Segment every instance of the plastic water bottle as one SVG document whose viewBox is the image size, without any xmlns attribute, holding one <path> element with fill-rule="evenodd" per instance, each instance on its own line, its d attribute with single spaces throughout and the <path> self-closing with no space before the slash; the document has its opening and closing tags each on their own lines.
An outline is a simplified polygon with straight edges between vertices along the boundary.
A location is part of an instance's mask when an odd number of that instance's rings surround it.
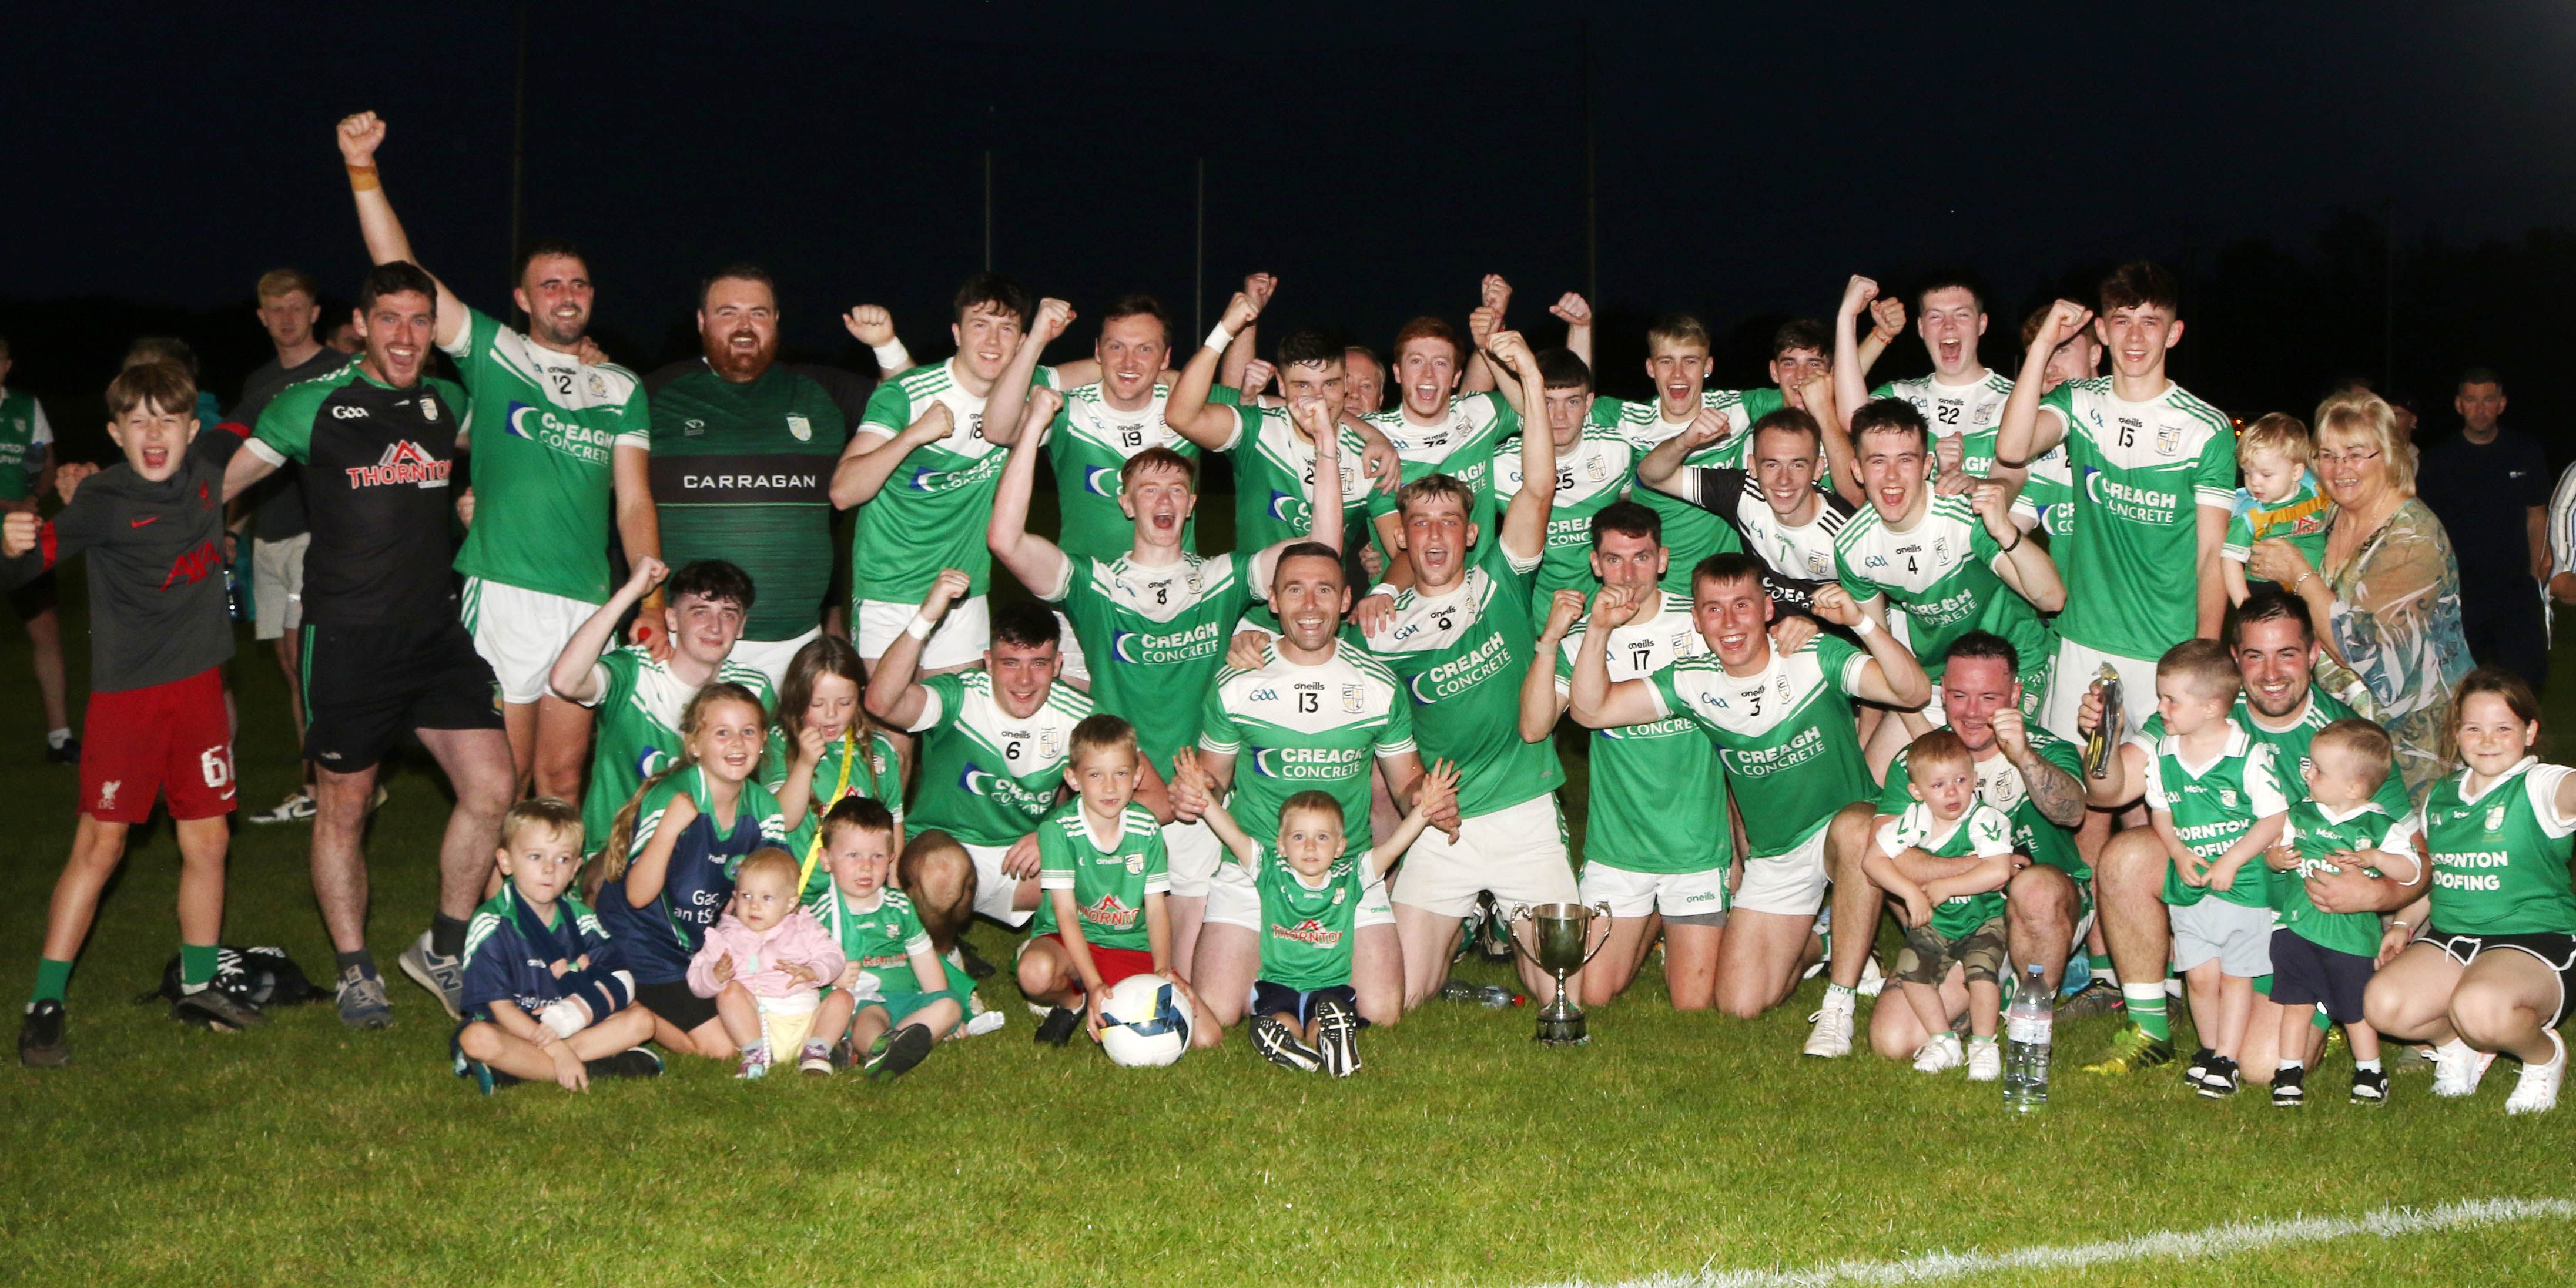
<svg viewBox="0 0 2576 1288">
<path fill-rule="evenodd" d="M 1466 1003 L 1493 1009 L 1507 1008 L 1518 1004 L 1520 1000 L 1510 989 L 1492 985 L 1476 985 L 1454 978 L 1445 982 L 1439 992 L 1443 1000 Z"/>
<path fill-rule="evenodd" d="M 2024 1113 L 2039 1111 L 2047 1102 L 2054 1008 L 2040 966 L 2031 965 L 2024 986 L 2017 989 L 2008 1013 L 2003 1093 L 2007 1109 Z"/>
</svg>

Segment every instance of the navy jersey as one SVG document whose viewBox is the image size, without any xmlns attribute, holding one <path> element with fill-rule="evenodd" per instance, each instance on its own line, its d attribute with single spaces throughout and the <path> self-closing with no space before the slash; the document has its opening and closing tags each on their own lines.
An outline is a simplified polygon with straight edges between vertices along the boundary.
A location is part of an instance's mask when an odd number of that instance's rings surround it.
<svg viewBox="0 0 2576 1288">
<path fill-rule="evenodd" d="M 639 984 L 684 982 L 689 963 L 733 893 L 735 872 L 742 858 L 765 846 L 784 846 L 783 815 L 774 797 L 754 780 L 742 783 L 733 827 L 722 830 L 705 804 L 703 770 L 693 764 L 645 785 L 628 855 L 630 865 L 654 837 L 670 801 L 686 792 L 700 811 L 675 841 L 660 894 L 641 908 L 629 904 L 623 878 L 604 883 L 598 897 L 603 923 L 615 944 L 609 965 L 630 971 Z"/>
<path fill-rule="evenodd" d="M 477 909 L 470 922 L 463 956 L 465 979 L 461 1005 L 469 1019 L 489 1020 L 491 1003 L 506 1000 L 532 1016 L 566 994 L 550 967 L 558 960 L 576 965 L 585 955 L 595 957 L 611 942 L 597 915 L 570 892 L 557 899 L 551 926 L 520 900 L 513 885 L 505 882 L 500 892 Z"/>
</svg>

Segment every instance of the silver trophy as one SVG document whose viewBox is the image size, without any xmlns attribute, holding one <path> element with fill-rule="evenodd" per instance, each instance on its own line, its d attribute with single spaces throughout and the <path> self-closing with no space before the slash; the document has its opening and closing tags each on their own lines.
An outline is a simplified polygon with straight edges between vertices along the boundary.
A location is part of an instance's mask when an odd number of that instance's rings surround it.
<svg viewBox="0 0 2576 1288">
<path fill-rule="evenodd" d="M 1511 920 L 1532 922 L 1535 951 L 1523 944 L 1518 934 L 1511 937 L 1514 950 L 1554 978 L 1555 998 L 1538 1012 L 1535 1040 L 1550 1046 L 1582 1044 L 1588 1040 L 1584 1013 L 1572 1000 L 1567 976 L 1581 970 L 1600 949 L 1597 945 L 1587 951 L 1593 919 L 1610 917 L 1607 902 L 1588 907 L 1574 903 L 1553 903 L 1519 908 Z"/>
</svg>

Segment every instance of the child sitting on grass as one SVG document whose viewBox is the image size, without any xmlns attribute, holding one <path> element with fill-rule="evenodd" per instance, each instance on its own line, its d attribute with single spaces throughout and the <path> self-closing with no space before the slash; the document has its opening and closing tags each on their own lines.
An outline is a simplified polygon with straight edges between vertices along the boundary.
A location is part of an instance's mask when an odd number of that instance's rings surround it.
<svg viewBox="0 0 2576 1288">
<path fill-rule="evenodd" d="M 917 1066 L 964 1017 L 972 980 L 950 974 L 905 894 L 889 888 L 890 873 L 903 838 L 887 803 L 864 795 L 841 798 L 824 818 L 817 838 L 830 881 L 808 904 L 819 924 L 835 939 L 847 962 L 819 1006 L 800 1066 L 806 1073 L 828 1075 L 835 1065 L 857 1062 L 867 1077 L 890 1080 Z"/>
<path fill-rule="evenodd" d="M 2266 857 L 2279 876 L 2273 881 L 2273 907 L 2280 923 L 2271 937 L 2272 1000 L 2281 1006 L 2281 1058 L 2271 1087 L 2274 1106 L 2288 1108 L 2305 1104 L 2302 1053 L 2316 1007 L 2345 1027 L 2355 1065 L 2349 1100 L 2357 1104 L 2385 1104 L 2389 1086 L 2376 1031 L 2363 1019 L 2363 996 L 2383 947 L 2383 928 L 2376 913 L 2326 913 L 2313 906 L 2304 882 L 2312 874 L 2340 872 L 2339 860 L 2381 875 L 2405 874 L 2405 885 L 2421 880 L 2412 818 L 2394 818 L 2372 799 L 2392 769 L 2394 743 L 2381 725 L 2351 717 L 2332 722 L 2314 736 L 2306 766 L 2307 798 L 2289 809 L 2281 842 Z"/>
<path fill-rule="evenodd" d="M 1159 825 L 1149 811 L 1133 802 L 1142 763 L 1134 726 L 1120 717 L 1095 713 L 1072 730 L 1064 778 L 1078 798 L 1041 821 L 1036 832 L 1043 898 L 1030 936 L 1021 946 L 1016 976 L 1028 1000 L 1051 1008 L 1035 1035 L 1040 1043 L 1062 1046 L 1082 1026 L 1096 1041 L 1104 1021 L 1100 1006 L 1105 990 L 1128 977 L 1148 973 L 1173 978 L 1186 997 L 1188 985 L 1171 972 L 1168 857 Z M 1190 998 L 1192 1014 L 1206 1013 Z"/>
<path fill-rule="evenodd" d="M 1302 1072 L 1322 1069 L 1343 1078 L 1360 1070 L 1355 1034 L 1363 1024 L 1351 982 L 1355 915 L 1365 885 L 1401 857 L 1425 827 L 1429 815 L 1454 797 L 1458 773 L 1448 760 L 1434 764 L 1404 819 L 1365 854 L 1348 854 L 1343 808 L 1331 794 L 1316 789 L 1296 793 L 1281 804 L 1278 837 L 1268 841 L 1249 836 L 1221 805 L 1211 803 L 1202 817 L 1249 874 L 1261 900 L 1260 972 L 1253 987 L 1251 1037 L 1256 1051 L 1280 1066 Z M 1191 750 L 1175 754 L 1175 778 L 1190 782 L 1212 802 L 1218 797 L 1210 777 Z"/>
<path fill-rule="evenodd" d="M 2244 483 L 2236 492 L 2230 521 L 2221 549 L 2223 575 L 2231 603 L 2242 606 L 2251 591 L 2247 571 L 2254 542 L 2284 538 L 2297 547 L 2313 567 L 2323 568 L 2327 530 L 2334 514 L 2330 501 L 2319 492 L 2311 466 L 2315 449 L 2308 428 L 2294 416 L 2275 412 L 2263 416 L 2242 432 L 2236 448 Z"/>
<path fill-rule="evenodd" d="M 633 984 L 624 971 L 592 970 L 590 961 L 609 941 L 593 911 L 569 891 L 581 864 L 583 832 L 579 808 L 557 798 L 542 797 L 517 802 L 504 817 L 496 859 L 505 883 L 471 918 L 463 954 L 465 1019 L 451 1043 L 458 1075 L 474 1077 L 486 1095 L 501 1084 L 550 1078 L 570 1090 L 585 1090 L 592 1077 L 653 1077 L 662 1071 L 661 1061 L 640 1045 L 652 1036 L 654 1017 L 630 1005 Z"/>
<path fill-rule="evenodd" d="M 1917 1050 L 1913 1068 L 1935 1074 L 1966 1064 L 1970 1081 L 1992 1081 L 2002 1076 L 2002 1058 L 1995 1041 L 2001 1004 L 1999 974 L 2007 955 L 2004 888 L 2015 869 L 2010 818 L 1980 799 L 1974 757 L 1956 733 L 1945 727 L 1925 733 L 1906 748 L 1908 792 L 1916 803 L 1880 828 L 1862 862 L 1870 879 L 1904 903 L 1905 940 L 1895 975 L 1928 1036 Z M 1954 968 L 1962 974 L 1967 993 L 1971 1040 L 1964 1052 L 1941 992 Z"/>
<path fill-rule="evenodd" d="M 846 963 L 839 945 L 799 902 L 800 868 L 786 850 L 764 847 L 745 858 L 737 871 L 730 907 L 707 933 L 688 970 L 688 985 L 697 996 L 714 999 L 725 1034 L 741 1052 L 737 1078 L 763 1078 L 772 1062 L 770 1035 L 779 1034 L 784 1045 L 805 1032 L 803 1060 L 828 1059 L 828 1045 L 810 1036 L 825 984 L 841 976 Z"/>
</svg>

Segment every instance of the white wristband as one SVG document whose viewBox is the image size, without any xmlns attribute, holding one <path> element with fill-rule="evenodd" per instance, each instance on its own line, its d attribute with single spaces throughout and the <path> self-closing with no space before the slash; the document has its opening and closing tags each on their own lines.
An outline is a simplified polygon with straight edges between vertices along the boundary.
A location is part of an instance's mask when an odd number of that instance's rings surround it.
<svg viewBox="0 0 2576 1288">
<path fill-rule="evenodd" d="M 1864 639 L 1878 630 L 1878 626 L 1875 620 L 1863 613 L 1852 628 L 1854 635 Z"/>
<path fill-rule="evenodd" d="M 890 372 L 911 366 L 911 358 L 906 347 L 899 338 L 879 346 L 872 346 L 872 352 L 882 372 Z"/>
<path fill-rule="evenodd" d="M 902 633 L 916 640 L 926 640 L 934 631 L 936 623 L 927 616 L 917 613 Z"/>
<path fill-rule="evenodd" d="M 1211 348 L 1221 352 L 1228 348 L 1235 334 L 1229 330 L 1221 322 L 1211 330 L 1204 343 L 1204 347 Z"/>
</svg>

